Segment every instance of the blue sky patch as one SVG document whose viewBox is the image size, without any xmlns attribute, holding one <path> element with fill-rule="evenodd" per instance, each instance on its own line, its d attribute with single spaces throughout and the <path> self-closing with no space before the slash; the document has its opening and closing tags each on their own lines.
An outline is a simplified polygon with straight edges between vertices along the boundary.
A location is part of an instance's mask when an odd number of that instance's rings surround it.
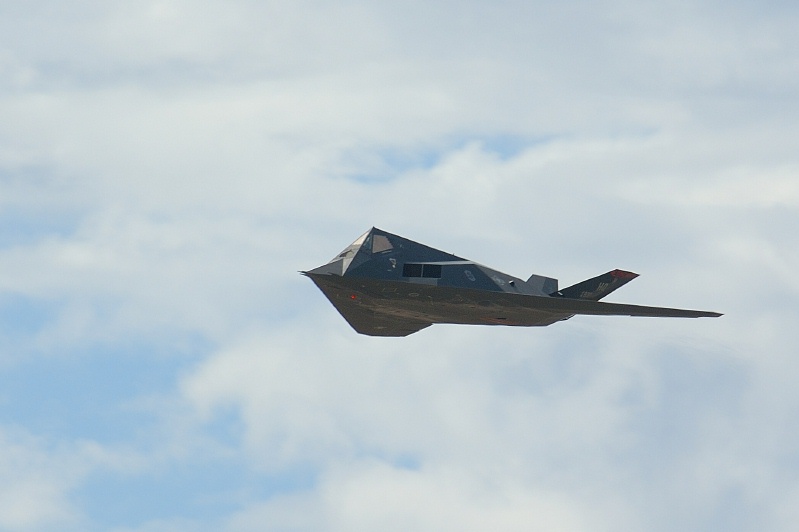
<svg viewBox="0 0 799 532">
<path fill-rule="evenodd" d="M 153 412 L 142 411 L 134 406 L 135 400 L 152 394 L 165 393 L 172 389 L 179 374 L 194 363 L 205 350 L 193 353 L 180 352 L 170 353 L 161 346 L 143 345 L 134 346 L 97 347 L 46 355 L 31 353 L 25 358 L 0 370 L 0 423 L 23 424 L 34 433 L 54 438 L 85 439 L 106 443 L 135 440 L 141 436 L 143 429 L 159 421 Z"/>
</svg>

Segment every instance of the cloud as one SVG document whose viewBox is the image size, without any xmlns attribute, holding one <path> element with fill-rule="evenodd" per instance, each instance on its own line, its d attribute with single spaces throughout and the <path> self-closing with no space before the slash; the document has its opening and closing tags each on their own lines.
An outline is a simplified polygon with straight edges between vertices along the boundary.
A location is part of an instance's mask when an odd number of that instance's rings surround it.
<svg viewBox="0 0 799 532">
<path fill-rule="evenodd" d="M 112 438 L 91 404 L 80 431 L 53 411 L 35 419 L 3 395 L 1 477 L 19 489 L 0 495 L 0 526 L 37 531 L 64 524 L 120 530 L 256 529 L 492 528 L 619 529 L 791 529 L 796 490 L 795 358 L 796 272 L 795 7 L 784 5 L 638 3 L 406 3 L 152 2 L 134 5 L 86 1 L 63 8 L 48 2 L 6 2 L 0 21 L 0 284 L 2 371 L 36 388 L 56 359 L 127 425 Z M 577 319 L 542 330 L 437 326 L 402 340 L 357 337 L 299 271 L 322 263 L 372 224 L 522 276 L 540 272 L 571 283 L 619 266 L 643 273 L 617 300 L 724 311 L 719 321 Z M 78 385 L 39 391 L 68 406 Z M 107 493 L 126 493 L 127 506 L 98 510 Z M 167 510 L 152 501 L 173 480 Z"/>
<path fill-rule="evenodd" d="M 338 468 L 325 479 L 318 494 L 286 496 L 248 509 L 232 518 L 226 529 L 233 531 L 257 530 L 266 523 L 273 530 L 307 529 L 346 530 L 373 530 L 377 528 L 388 530 L 484 530 L 489 527 L 504 530 L 526 530 L 531 527 L 544 527 L 551 530 L 584 530 L 587 524 L 580 510 L 565 496 L 550 492 L 535 492 L 520 486 L 501 486 L 461 471 L 412 471 L 390 467 L 378 462 Z"/>
<path fill-rule="evenodd" d="M 83 483 L 92 472 L 98 469 L 107 469 L 121 471 L 137 467 L 135 457 L 129 453 L 108 449 L 92 441 L 59 442 L 55 444 L 34 436 L 21 428 L 3 427 L 0 431 L 0 476 L 2 483 L 0 490 L 0 527 L 9 531 L 46 530 L 76 530 L 86 525 L 86 515 L 73 499 L 73 491 Z"/>
<path fill-rule="evenodd" d="M 725 490 L 752 473 L 743 449 L 729 439 L 730 431 L 740 430 L 740 394 L 749 387 L 740 381 L 747 371 L 715 356 L 691 363 L 698 354 L 693 346 L 669 347 L 661 358 L 652 349 L 658 343 L 645 331 L 624 333 L 625 325 L 611 326 L 620 341 L 611 342 L 574 324 L 581 337 L 564 346 L 565 332 L 522 337 L 446 327 L 398 342 L 365 345 L 347 341 L 345 336 L 299 340 L 295 332 L 251 340 L 233 350 L 215 355 L 182 382 L 183 395 L 195 413 L 197 423 L 210 425 L 231 408 L 242 422 L 241 445 L 267 477 L 282 471 L 310 467 L 320 473 L 313 485 L 253 503 L 231 522 L 233 531 L 262 526 L 337 529 L 367 528 L 396 522 L 396 507 L 415 509 L 404 517 L 420 529 L 437 528 L 443 519 L 479 529 L 483 519 L 501 521 L 508 530 L 556 520 L 566 529 L 612 528 L 619 523 L 675 523 L 717 518 L 729 509 L 724 501 Z M 676 487 L 691 489 L 697 503 L 667 520 L 648 500 Z M 756 493 L 743 488 L 741 504 L 749 506 Z M 430 503 L 421 505 L 402 498 L 407 491 Z M 368 504 L 353 492 L 385 497 Z M 670 373 L 656 366 L 678 356 Z M 711 389 L 703 376 L 713 373 L 720 376 Z M 662 438 L 658 431 L 674 429 L 674 436 Z"/>
</svg>

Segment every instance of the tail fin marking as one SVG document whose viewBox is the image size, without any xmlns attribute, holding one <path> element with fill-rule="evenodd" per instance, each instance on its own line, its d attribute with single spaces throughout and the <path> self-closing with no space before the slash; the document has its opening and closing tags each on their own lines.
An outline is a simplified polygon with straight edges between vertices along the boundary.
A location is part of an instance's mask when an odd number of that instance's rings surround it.
<svg viewBox="0 0 799 532">
<path fill-rule="evenodd" d="M 562 297 L 570 299 L 577 299 L 598 301 L 609 294 L 637 277 L 638 274 L 631 272 L 617 269 L 549 294 L 554 297 Z"/>
</svg>

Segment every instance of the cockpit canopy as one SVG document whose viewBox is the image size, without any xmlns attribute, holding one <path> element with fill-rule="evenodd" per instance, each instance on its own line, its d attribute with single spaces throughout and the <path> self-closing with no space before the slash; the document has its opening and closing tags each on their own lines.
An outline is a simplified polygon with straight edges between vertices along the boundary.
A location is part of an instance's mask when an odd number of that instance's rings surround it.
<svg viewBox="0 0 799 532">
<path fill-rule="evenodd" d="M 332 259 L 328 262 L 331 263 L 340 260 L 351 261 L 359 251 L 365 251 L 369 253 L 380 253 L 392 250 L 394 247 L 387 236 L 374 233 L 373 229 L 370 229 Z M 344 268 L 345 272 L 349 263 L 348 261 Z"/>
</svg>

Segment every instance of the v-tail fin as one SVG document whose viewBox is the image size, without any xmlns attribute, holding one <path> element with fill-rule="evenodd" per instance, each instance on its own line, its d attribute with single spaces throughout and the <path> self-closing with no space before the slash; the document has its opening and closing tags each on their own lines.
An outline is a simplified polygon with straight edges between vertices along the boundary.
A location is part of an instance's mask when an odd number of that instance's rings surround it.
<svg viewBox="0 0 799 532">
<path fill-rule="evenodd" d="M 609 294 L 637 277 L 638 274 L 631 272 L 617 269 L 562 289 L 550 294 L 551 296 L 585 300 L 598 301 Z"/>
</svg>

